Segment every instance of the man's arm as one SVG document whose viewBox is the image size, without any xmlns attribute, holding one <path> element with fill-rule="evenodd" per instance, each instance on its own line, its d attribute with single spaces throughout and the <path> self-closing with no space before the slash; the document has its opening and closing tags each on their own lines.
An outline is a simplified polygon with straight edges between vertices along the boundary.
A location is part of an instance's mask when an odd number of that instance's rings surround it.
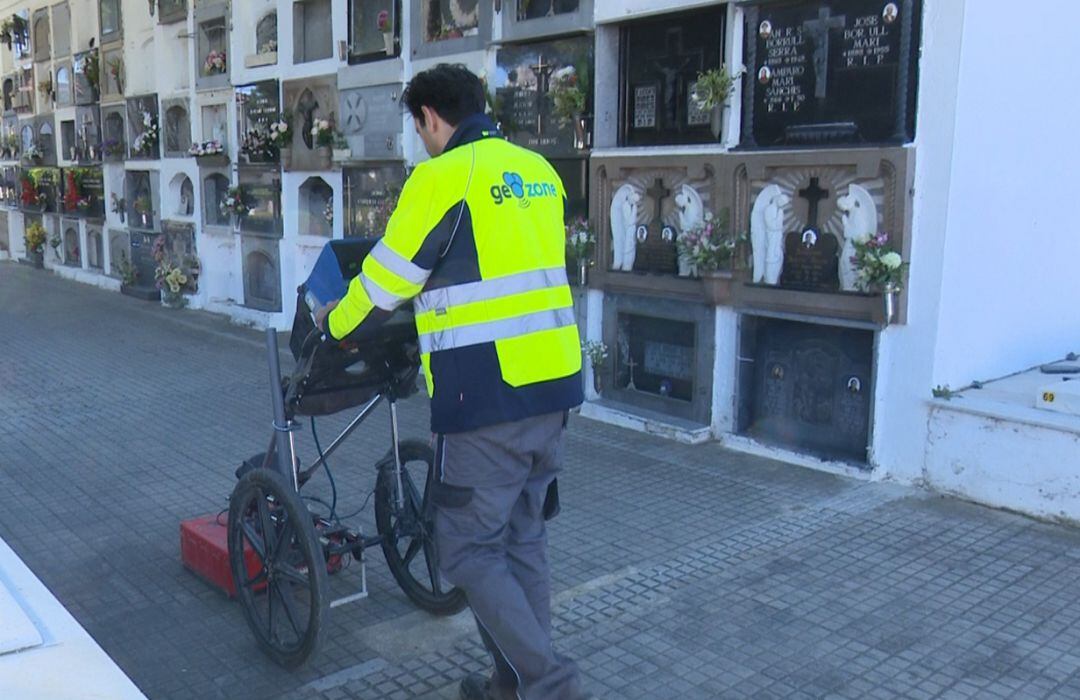
<svg viewBox="0 0 1080 700">
<path fill-rule="evenodd" d="M 368 335 L 389 318 L 395 309 L 421 292 L 439 256 L 431 254 L 446 234 L 438 209 L 447 205 L 445 196 L 439 197 L 430 170 L 422 164 L 417 167 L 404 186 L 397 205 L 387 225 L 386 233 L 364 260 L 361 273 L 351 281 L 346 295 L 326 315 L 325 327 L 333 338 L 340 339 L 351 334 Z"/>
</svg>

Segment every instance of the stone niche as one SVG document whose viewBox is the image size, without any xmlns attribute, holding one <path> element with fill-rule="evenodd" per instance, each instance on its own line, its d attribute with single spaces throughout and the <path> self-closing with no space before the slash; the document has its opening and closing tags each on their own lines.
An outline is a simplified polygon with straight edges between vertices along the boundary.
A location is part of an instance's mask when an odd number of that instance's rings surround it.
<svg viewBox="0 0 1080 700">
<path fill-rule="evenodd" d="M 102 155 L 104 161 L 111 162 L 124 161 L 127 141 L 126 134 L 126 105 L 117 105 L 105 106 L 101 108 L 102 120 Z"/>
<path fill-rule="evenodd" d="M 36 206 L 31 208 L 32 211 L 55 213 L 60 211 L 61 187 L 61 172 L 59 168 L 45 167 L 28 168 L 25 173 L 36 186 L 36 190 L 41 200 Z"/>
<path fill-rule="evenodd" d="M 74 54 L 74 73 L 75 105 L 92 105 L 97 103 L 99 99 L 98 84 L 91 81 L 87 74 L 88 69 L 93 61 L 98 61 L 100 71 L 100 59 L 97 49 Z"/>
<path fill-rule="evenodd" d="M 825 459 L 846 461 L 865 466 L 869 444 L 874 377 L 873 365 L 874 333 L 868 330 L 809 323 L 761 316 L 742 315 L 739 326 L 739 357 L 750 361 L 738 362 L 737 395 L 737 432 L 763 442 L 789 448 Z"/>
<path fill-rule="evenodd" d="M 98 219 L 104 218 L 105 210 L 105 187 L 103 173 L 101 167 L 78 167 L 64 169 L 64 189 L 63 210 L 65 214 Z"/>
<path fill-rule="evenodd" d="M 82 251 L 80 231 L 80 223 L 78 219 L 62 219 L 60 228 L 61 232 L 61 257 L 63 265 L 82 268 Z"/>
<path fill-rule="evenodd" d="M 55 74 L 54 85 L 56 104 L 57 108 L 70 106 L 74 104 L 73 81 L 73 74 L 71 66 L 67 62 L 57 63 Z"/>
<path fill-rule="evenodd" d="M 316 120 L 329 120 L 333 126 L 337 121 L 338 97 L 336 85 L 336 75 L 317 78 L 288 81 L 283 82 L 283 100 L 286 110 L 290 111 L 293 117 L 292 140 L 292 161 L 289 170 L 296 171 L 312 171 L 321 169 L 314 139 L 309 131 Z"/>
<path fill-rule="evenodd" d="M 885 323 L 881 296 L 860 288 L 850 258 L 855 254 L 854 241 L 882 233 L 889 234 L 889 246 L 910 261 L 911 194 L 915 152 L 907 148 L 877 149 L 743 153 L 723 159 L 733 194 L 735 231 L 749 231 L 745 281 L 732 287 L 735 303 L 744 309 L 807 315 L 823 319 L 842 319 L 874 325 Z M 906 297 L 902 291 L 896 300 L 896 316 L 891 322 L 904 323 L 906 316 Z"/>
<path fill-rule="evenodd" d="M 52 6 L 53 54 L 54 59 L 62 58 L 68 56 L 71 51 L 71 17 L 69 5 L 65 2 Z"/>
<path fill-rule="evenodd" d="M 129 228 L 147 231 L 155 231 L 159 230 L 161 218 L 160 196 L 158 178 L 158 173 L 154 171 L 136 171 L 130 170 L 125 172 L 125 182 L 124 187 L 125 195 L 126 215 Z"/>
<path fill-rule="evenodd" d="M 428 58 L 483 49 L 489 41 L 492 23 L 492 3 L 481 0 L 420 0 L 418 12 L 414 2 L 411 12 L 412 57 L 417 58 Z"/>
<path fill-rule="evenodd" d="M 702 425 L 710 425 L 714 358 L 715 353 L 714 314 L 711 308 L 701 304 L 688 304 L 675 300 L 624 294 L 607 294 L 604 299 L 603 321 L 604 341 L 611 350 L 602 371 L 602 392 L 605 398 L 639 408 L 654 411 Z"/>
<path fill-rule="evenodd" d="M 201 90 L 222 88 L 229 84 L 228 56 L 229 44 L 229 12 L 227 3 L 200 3 L 194 9 L 196 50 L 195 55 L 196 89 Z"/>
<path fill-rule="evenodd" d="M 743 97 L 742 146 L 749 148 L 837 144 L 902 143 L 913 140 L 922 0 L 815 0 L 811 2 L 766 2 L 747 4 L 745 11 L 746 67 Z"/>
<path fill-rule="evenodd" d="M 277 11 L 271 7 L 264 12 L 255 23 L 254 44 L 251 54 L 245 57 L 245 66 L 249 68 L 276 64 L 278 53 L 278 18 Z"/>
<path fill-rule="evenodd" d="M 41 164 L 53 166 L 57 165 L 57 142 L 55 132 L 55 121 L 52 113 L 35 117 L 33 121 L 37 145 L 41 153 Z"/>
<path fill-rule="evenodd" d="M 97 224 L 85 223 L 86 235 L 86 261 L 89 268 L 94 270 L 101 271 L 104 269 L 104 248 L 103 231 L 101 226 Z"/>
<path fill-rule="evenodd" d="M 332 7 L 331 0 L 301 0 L 293 3 L 293 62 L 297 64 L 331 58 L 333 54 Z"/>
<path fill-rule="evenodd" d="M 195 199 L 194 188 L 191 178 L 185 173 L 181 172 L 175 174 L 169 183 L 165 211 L 165 215 L 173 217 L 192 218 L 195 212 Z"/>
<path fill-rule="evenodd" d="M 29 10 L 24 9 L 15 12 L 11 17 L 13 23 L 12 30 L 12 50 L 17 61 L 19 61 L 31 58 L 31 32 L 30 15 Z"/>
<path fill-rule="evenodd" d="M 187 0 L 156 0 L 158 13 L 158 22 L 161 24 L 168 24 L 186 20 L 187 16 Z"/>
<path fill-rule="evenodd" d="M 108 233 L 109 257 L 109 275 L 116 278 L 122 277 L 121 268 L 124 262 L 130 262 L 130 254 L 131 246 L 129 232 L 123 229 L 115 229 L 109 228 Z"/>
<path fill-rule="evenodd" d="M 504 46 L 498 50 L 495 85 L 496 101 L 496 116 L 504 133 L 511 141 L 549 156 L 579 155 L 591 145 L 590 123 L 593 67 L 593 42 L 591 36 L 520 45 Z M 586 98 L 585 109 L 578 115 L 559 114 L 556 98 L 576 89 L 584 90 Z"/>
<path fill-rule="evenodd" d="M 42 62 L 50 59 L 51 42 L 50 37 L 50 29 L 49 12 L 47 8 L 42 8 L 34 12 L 32 20 L 32 37 L 33 57 L 34 61 Z"/>
<path fill-rule="evenodd" d="M 566 34 L 592 29 L 593 0 L 505 0 L 502 11 L 502 36 L 504 41 L 512 41 L 542 36 Z"/>
<path fill-rule="evenodd" d="M 101 39 L 103 45 L 116 42 L 122 39 L 122 0 L 100 0 L 98 4 Z"/>
<path fill-rule="evenodd" d="M 689 278 L 685 264 L 680 268 L 677 247 L 678 238 L 685 231 L 699 225 L 710 211 L 715 217 L 723 217 L 726 198 L 722 196 L 715 158 L 683 156 L 652 157 L 646 161 L 621 157 L 593 159 L 593 222 L 597 235 L 596 262 L 592 279 L 604 289 L 671 296 L 698 301 L 704 297 L 701 280 Z"/>
<path fill-rule="evenodd" d="M 398 12 L 398 0 L 348 0 L 348 62 L 352 64 L 383 59 L 400 55 L 400 43 L 401 19 Z"/>
<path fill-rule="evenodd" d="M 160 299 L 160 293 L 155 284 L 155 274 L 157 263 L 153 255 L 153 243 L 158 234 L 154 232 L 136 231 L 129 231 L 130 247 L 130 261 L 136 274 L 135 284 L 132 285 L 135 296 L 148 300 L 156 300 Z"/>
<path fill-rule="evenodd" d="M 229 154 L 229 128 L 228 105 L 224 103 L 200 105 L 200 111 L 201 141 L 208 141 L 215 140 L 221 143 L 225 150 L 225 155 Z"/>
<path fill-rule="evenodd" d="M 281 264 L 278 240 L 249 236 L 242 236 L 241 247 L 243 268 L 244 306 L 258 310 L 274 312 L 281 311 L 282 305 L 281 280 Z"/>
<path fill-rule="evenodd" d="M 81 162 L 93 162 L 101 159 L 101 115 L 99 107 L 95 106 L 77 107 L 75 123 L 76 133 L 76 159 Z"/>
<path fill-rule="evenodd" d="M 16 69 L 17 83 L 13 108 L 15 112 L 21 115 L 33 114 L 34 108 L 34 97 L 35 83 L 32 68 Z"/>
<path fill-rule="evenodd" d="M 179 262 L 185 269 L 189 270 L 198 266 L 193 264 L 198 262 L 194 225 L 190 223 L 165 220 L 162 224 L 162 233 L 165 249 L 173 260 Z M 191 275 L 188 282 L 184 287 L 184 292 L 193 293 L 197 291 L 197 285 L 195 276 Z"/>
<path fill-rule="evenodd" d="M 620 98 L 619 145 L 691 144 L 717 142 L 719 135 L 712 130 L 710 112 L 700 108 L 692 97 L 698 73 L 721 66 L 727 4 L 718 4 L 707 8 L 630 22 L 620 28 Z"/>
<path fill-rule="evenodd" d="M 162 99 L 162 109 L 164 116 L 161 132 L 163 140 L 164 156 L 168 158 L 188 157 L 191 144 L 191 135 L 190 112 L 188 100 L 184 98 Z"/>
<path fill-rule="evenodd" d="M 403 88 L 401 83 L 343 90 L 340 91 L 340 111 L 339 128 L 348 142 L 352 157 L 359 159 L 394 159 L 402 157 L 402 110 L 400 99 Z"/>
<path fill-rule="evenodd" d="M 368 237 L 377 238 L 384 235 L 389 218 L 397 204 L 406 177 L 403 163 L 367 164 L 361 167 L 348 167 L 343 170 L 344 215 L 344 236 L 349 237 Z"/>
<path fill-rule="evenodd" d="M 103 92 L 101 96 L 102 101 L 114 101 L 123 99 L 125 80 L 124 60 L 122 47 L 104 50 L 101 68 L 101 77 Z"/>
<path fill-rule="evenodd" d="M 315 175 L 305 180 L 299 189 L 298 230 L 298 234 L 328 237 L 333 236 L 333 201 L 334 193 L 333 188 L 322 178 Z"/>
<path fill-rule="evenodd" d="M 231 183 L 226 170 L 213 171 L 201 170 L 200 175 L 202 183 L 202 216 L 204 225 L 208 227 L 228 228 L 232 225 L 231 216 L 222 209 L 224 201 Z"/>
<path fill-rule="evenodd" d="M 258 167 L 244 167 L 238 169 L 238 179 L 249 213 L 240 219 L 240 231 L 246 236 L 281 237 L 283 232 L 281 205 L 281 173 L 276 168 Z"/>
<path fill-rule="evenodd" d="M 126 100 L 127 112 L 127 132 L 129 159 L 157 160 L 160 156 L 161 138 L 161 125 L 157 94 L 150 94 L 134 97 L 130 97 Z M 147 128 L 146 121 L 148 116 L 150 123 L 158 126 L 156 138 L 143 139 L 143 143 L 149 144 L 140 150 L 136 150 L 141 136 Z"/>
<path fill-rule="evenodd" d="M 239 143 L 239 163 L 244 164 L 275 164 L 278 160 L 278 153 L 269 143 L 269 124 L 279 118 L 281 111 L 278 80 L 269 80 L 236 87 L 237 123 Z M 293 121 L 293 133 L 297 130 L 298 118 L 294 114 Z"/>
</svg>

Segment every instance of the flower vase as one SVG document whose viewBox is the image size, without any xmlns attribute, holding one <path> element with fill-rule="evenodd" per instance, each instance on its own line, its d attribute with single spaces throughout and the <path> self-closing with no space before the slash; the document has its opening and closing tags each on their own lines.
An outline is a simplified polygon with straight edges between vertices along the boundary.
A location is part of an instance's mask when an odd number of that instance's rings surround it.
<svg viewBox="0 0 1080 700">
<path fill-rule="evenodd" d="M 384 41 L 385 51 L 386 55 L 390 56 L 394 55 L 395 45 L 394 33 L 392 32 L 383 32 L 382 34 Z"/>
<path fill-rule="evenodd" d="M 706 301 L 714 305 L 729 304 L 732 298 L 733 272 L 724 270 L 714 270 L 701 273 Z"/>
<path fill-rule="evenodd" d="M 573 119 L 574 133 L 574 148 L 577 150 L 584 150 L 588 147 L 587 138 L 587 127 L 586 118 L 582 116 L 578 116 Z"/>
<path fill-rule="evenodd" d="M 318 146 L 316 149 L 316 153 L 320 170 L 330 170 L 332 167 L 332 150 L 330 146 Z"/>
<path fill-rule="evenodd" d="M 896 299 L 898 290 L 895 285 L 890 284 L 885 286 L 882 292 L 883 314 L 883 321 L 884 325 L 889 325 L 895 320 L 896 304 Z"/>
<path fill-rule="evenodd" d="M 290 147 L 280 148 L 280 158 L 282 166 L 286 171 L 292 168 L 292 148 Z"/>
<path fill-rule="evenodd" d="M 715 139 L 718 141 L 720 140 L 722 131 L 723 115 L 726 105 L 716 105 L 711 108 L 710 115 L 710 129 Z"/>
<path fill-rule="evenodd" d="M 579 260 L 578 269 L 578 284 L 582 287 L 586 287 L 588 284 L 588 275 L 589 263 L 588 259 Z"/>
<path fill-rule="evenodd" d="M 594 365 L 592 367 L 593 388 L 595 393 L 599 396 L 602 392 L 601 367 Z"/>
<path fill-rule="evenodd" d="M 150 218 L 148 213 L 140 213 L 140 220 L 142 227 L 147 229 L 150 228 Z"/>
<path fill-rule="evenodd" d="M 241 233 L 241 216 L 234 214 L 232 218 L 233 228 L 234 233 Z"/>
<path fill-rule="evenodd" d="M 167 308 L 174 309 L 178 309 L 183 308 L 186 304 L 183 293 L 181 292 L 173 292 L 166 287 L 161 290 L 160 299 L 161 305 Z"/>
<path fill-rule="evenodd" d="M 32 251 L 27 254 L 28 259 L 34 268 L 40 269 L 44 269 L 44 256 L 43 251 Z"/>
</svg>

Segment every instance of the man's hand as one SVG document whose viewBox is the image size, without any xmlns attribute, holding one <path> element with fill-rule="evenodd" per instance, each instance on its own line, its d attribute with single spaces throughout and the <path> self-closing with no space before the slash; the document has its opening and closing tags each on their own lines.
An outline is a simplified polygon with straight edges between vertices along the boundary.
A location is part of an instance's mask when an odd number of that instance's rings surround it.
<svg viewBox="0 0 1080 700">
<path fill-rule="evenodd" d="M 326 332 L 327 330 L 327 319 L 329 314 L 338 304 L 340 300 L 334 300 L 322 307 L 316 314 L 316 325 L 321 331 Z"/>
</svg>

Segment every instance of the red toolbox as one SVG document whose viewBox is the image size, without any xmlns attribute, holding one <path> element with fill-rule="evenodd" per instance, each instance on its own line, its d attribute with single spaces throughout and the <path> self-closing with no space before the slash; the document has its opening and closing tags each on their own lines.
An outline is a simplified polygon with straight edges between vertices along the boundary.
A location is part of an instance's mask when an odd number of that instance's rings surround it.
<svg viewBox="0 0 1080 700">
<path fill-rule="evenodd" d="M 236 591 L 230 569 L 227 539 L 227 514 L 223 513 L 219 516 L 215 513 L 181 521 L 180 529 L 181 558 L 185 566 L 212 585 L 222 590 L 230 597 L 235 597 Z M 261 570 L 262 564 L 255 552 L 245 543 L 244 557 L 248 573 L 252 577 Z M 262 583 L 255 590 L 261 590 L 266 584 Z"/>
</svg>

